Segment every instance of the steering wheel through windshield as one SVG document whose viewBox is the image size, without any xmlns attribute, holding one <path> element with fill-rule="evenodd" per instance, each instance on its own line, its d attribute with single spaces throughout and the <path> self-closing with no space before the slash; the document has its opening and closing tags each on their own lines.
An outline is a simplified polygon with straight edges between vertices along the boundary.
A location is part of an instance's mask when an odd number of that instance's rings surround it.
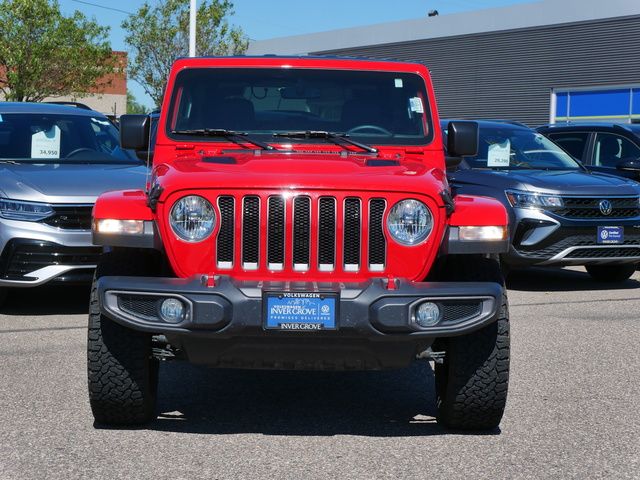
<svg viewBox="0 0 640 480">
<path fill-rule="evenodd" d="M 94 150 L 90 148 L 83 147 L 81 148 L 77 148 L 68 154 L 64 157 L 68 159 L 83 153 L 96 153 L 96 150 Z"/>
<path fill-rule="evenodd" d="M 349 134 L 360 133 L 364 131 L 372 131 L 383 134 L 389 136 L 393 136 L 392 132 L 382 127 L 375 125 L 360 125 L 350 129 L 345 133 Z"/>
</svg>

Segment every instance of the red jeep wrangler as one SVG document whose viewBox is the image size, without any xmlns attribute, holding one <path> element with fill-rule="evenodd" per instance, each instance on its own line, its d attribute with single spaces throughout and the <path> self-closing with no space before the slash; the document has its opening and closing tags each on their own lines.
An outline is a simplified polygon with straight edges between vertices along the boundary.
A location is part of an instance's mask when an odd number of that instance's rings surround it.
<svg viewBox="0 0 640 480">
<path fill-rule="evenodd" d="M 448 159 L 444 155 L 434 93 L 427 68 L 419 64 L 327 58 L 236 57 L 180 59 L 172 67 L 153 145 L 149 146 L 149 117 L 129 114 L 121 118 L 122 147 L 153 152 L 153 167 L 146 191 L 116 191 L 101 195 L 94 208 L 93 243 L 105 247 L 93 285 L 88 337 L 88 372 L 90 404 L 98 424 L 139 424 L 154 419 L 159 360 L 178 358 L 215 367 L 342 370 L 403 368 L 416 360 L 434 361 L 439 422 L 455 429 L 495 429 L 502 417 L 506 401 L 509 364 L 509 328 L 506 296 L 496 254 L 507 251 L 507 214 L 499 201 L 481 197 L 452 196 L 444 169 L 477 150 L 478 132 L 474 122 L 451 122 L 448 129 Z"/>
</svg>

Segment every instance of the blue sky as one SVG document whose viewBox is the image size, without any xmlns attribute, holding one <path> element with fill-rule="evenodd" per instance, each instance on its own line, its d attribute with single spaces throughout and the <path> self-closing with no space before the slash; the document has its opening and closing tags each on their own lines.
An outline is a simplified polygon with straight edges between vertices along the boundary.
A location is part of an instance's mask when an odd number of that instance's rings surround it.
<svg viewBox="0 0 640 480">
<path fill-rule="evenodd" d="M 435 9 L 439 11 L 440 15 L 465 11 L 504 6 L 520 3 L 529 3 L 534 0 L 342 0 L 322 0 L 318 1 L 300 0 L 235 0 L 235 14 L 231 19 L 231 23 L 241 26 L 249 38 L 255 40 L 365 25 L 424 17 L 429 10 Z M 78 9 L 90 17 L 94 17 L 100 23 L 111 27 L 111 38 L 112 48 L 116 50 L 126 50 L 123 32 L 119 25 L 128 14 L 122 12 L 134 12 L 143 4 L 145 0 L 59 0 L 63 12 L 69 14 Z M 140 102 L 150 106 L 151 102 L 140 85 L 130 80 L 128 87 Z M 161 0 L 147 0 L 152 4 Z M 101 8 L 88 3 L 110 8 Z"/>
</svg>

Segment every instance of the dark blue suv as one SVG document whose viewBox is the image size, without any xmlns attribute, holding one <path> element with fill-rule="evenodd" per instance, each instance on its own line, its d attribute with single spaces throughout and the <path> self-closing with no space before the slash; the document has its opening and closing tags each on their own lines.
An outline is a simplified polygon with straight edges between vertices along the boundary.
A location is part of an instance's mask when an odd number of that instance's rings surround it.
<svg viewBox="0 0 640 480">
<path fill-rule="evenodd" d="M 450 183 L 458 193 L 495 197 L 506 206 L 510 215 L 510 252 L 500 258 L 505 268 L 539 265 L 558 266 L 583 265 L 594 278 L 603 281 L 624 281 L 632 275 L 640 258 L 640 184 L 631 180 L 589 171 L 548 138 L 523 125 L 496 121 L 479 121 L 479 150 L 476 156 L 466 157 L 456 170 L 449 172 Z"/>
<path fill-rule="evenodd" d="M 537 131 L 551 139 L 574 157 L 581 161 L 588 169 L 613 175 L 640 180 L 640 124 L 630 124 L 595 122 L 587 123 L 575 123 L 555 124 L 538 127 Z"/>
</svg>

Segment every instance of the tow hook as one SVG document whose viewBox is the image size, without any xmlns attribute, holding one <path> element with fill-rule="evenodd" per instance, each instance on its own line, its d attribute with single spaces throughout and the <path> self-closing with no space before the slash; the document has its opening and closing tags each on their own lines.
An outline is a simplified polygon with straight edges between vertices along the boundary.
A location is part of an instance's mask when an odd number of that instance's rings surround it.
<svg viewBox="0 0 640 480">
<path fill-rule="evenodd" d="M 419 359 L 424 359 L 428 361 L 434 361 L 435 363 L 442 364 L 444 363 L 445 351 L 435 352 L 430 347 L 425 350 L 417 355 L 416 354 L 416 359 L 421 360 Z"/>
<path fill-rule="evenodd" d="M 180 351 L 173 348 L 168 342 L 167 338 L 163 335 L 154 335 L 152 338 L 152 357 L 158 360 L 163 361 L 167 361 L 176 359 L 179 355 Z"/>
</svg>

